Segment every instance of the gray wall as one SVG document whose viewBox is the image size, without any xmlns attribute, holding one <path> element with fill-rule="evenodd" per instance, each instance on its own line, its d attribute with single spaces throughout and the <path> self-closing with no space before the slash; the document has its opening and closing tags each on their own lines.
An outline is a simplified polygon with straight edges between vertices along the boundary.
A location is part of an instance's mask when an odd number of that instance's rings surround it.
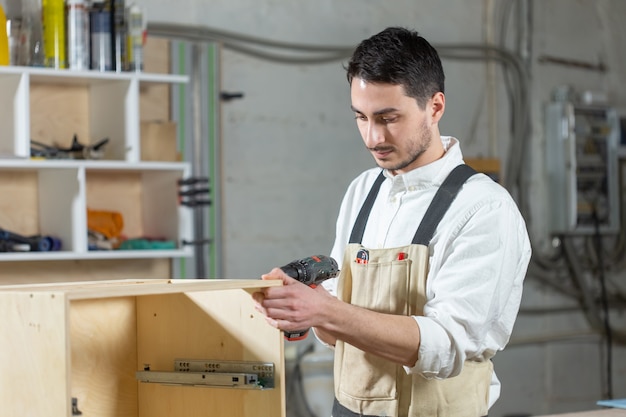
<svg viewBox="0 0 626 417">
<path fill-rule="evenodd" d="M 225 278 L 257 278 L 270 268 L 309 254 L 329 252 L 333 239 L 335 218 L 345 186 L 356 175 L 373 164 L 363 146 L 349 109 L 349 96 L 341 59 L 321 64 L 281 64 L 224 48 L 222 55 L 222 88 L 227 91 L 243 91 L 245 98 L 222 104 L 222 151 L 223 269 Z M 530 45 L 519 50 L 529 52 L 527 63 L 532 77 L 528 92 L 532 101 L 531 152 L 525 168 L 530 205 L 529 226 L 534 244 L 541 250 L 550 250 L 551 241 L 545 232 L 547 213 L 543 148 L 544 144 L 542 106 L 556 86 L 570 83 L 581 90 L 607 91 L 612 105 L 626 112 L 626 62 L 625 37 L 626 2 L 619 0 L 544 0 L 527 3 L 501 0 L 389 1 L 365 0 L 319 1 L 235 0 L 180 0 L 175 3 L 163 0 L 144 0 L 150 21 L 198 25 L 265 39 L 303 44 L 353 47 L 360 40 L 392 24 L 416 28 L 437 46 L 464 43 L 479 44 L 500 31 L 500 20 L 495 19 L 510 7 L 531 4 L 532 25 L 509 20 L 504 44 L 511 50 L 519 49 L 514 30 L 528 28 L 532 33 Z M 496 369 L 503 383 L 503 394 L 489 415 L 497 417 L 515 413 L 536 414 L 590 409 L 604 394 L 606 352 L 600 338 L 592 333 L 581 311 L 555 314 L 521 314 L 510 347 L 495 357 Z M 512 141 L 509 131 L 510 109 L 500 65 L 443 58 L 447 77 L 447 109 L 441 125 L 442 133 L 459 137 L 466 157 L 489 156 L 507 160 Z M 522 308 L 569 306 L 575 303 L 531 277 L 527 282 Z M 614 397 L 626 397 L 626 351 L 622 345 L 613 349 L 613 377 Z M 537 58 L 546 55 L 607 65 L 608 71 L 602 72 L 552 64 L 541 64 Z M 623 289 L 626 278 L 620 270 L 610 275 Z M 612 321 L 624 327 L 624 318 L 618 311 Z"/>
</svg>

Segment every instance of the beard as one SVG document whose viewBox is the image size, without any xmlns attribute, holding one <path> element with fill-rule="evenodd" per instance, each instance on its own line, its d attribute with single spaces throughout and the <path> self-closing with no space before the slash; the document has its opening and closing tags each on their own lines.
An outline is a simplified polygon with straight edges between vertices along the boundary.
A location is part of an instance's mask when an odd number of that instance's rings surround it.
<svg viewBox="0 0 626 417">
<path fill-rule="evenodd" d="M 392 150 L 396 151 L 392 154 L 399 155 L 403 158 L 398 161 L 390 161 L 380 160 L 375 158 L 376 162 L 379 167 L 393 171 L 402 170 L 413 164 L 416 160 L 426 152 L 430 146 L 432 141 L 432 135 L 426 124 L 422 123 L 415 137 L 408 141 L 407 147 L 401 155 L 400 155 L 397 147 L 381 145 L 374 148 L 370 148 L 370 151 L 379 151 Z"/>
</svg>

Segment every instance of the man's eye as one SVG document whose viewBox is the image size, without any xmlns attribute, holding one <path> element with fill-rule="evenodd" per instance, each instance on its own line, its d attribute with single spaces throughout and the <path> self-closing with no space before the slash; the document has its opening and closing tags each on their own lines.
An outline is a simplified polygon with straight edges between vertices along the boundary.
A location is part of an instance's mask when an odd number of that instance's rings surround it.
<svg viewBox="0 0 626 417">
<path fill-rule="evenodd" d="M 386 124 L 395 122 L 396 120 L 396 118 L 394 117 L 388 117 L 384 118 L 381 118 L 381 122 Z"/>
<path fill-rule="evenodd" d="M 356 114 L 355 117 L 356 120 L 364 121 L 368 119 L 363 115 L 359 114 Z"/>
</svg>

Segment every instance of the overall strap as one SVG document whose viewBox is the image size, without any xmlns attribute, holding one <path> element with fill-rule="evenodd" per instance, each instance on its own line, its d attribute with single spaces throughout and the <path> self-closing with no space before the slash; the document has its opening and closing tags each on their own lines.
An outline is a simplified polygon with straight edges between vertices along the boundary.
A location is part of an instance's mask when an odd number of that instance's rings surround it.
<svg viewBox="0 0 626 417">
<path fill-rule="evenodd" d="M 461 164 L 454 169 L 443 182 L 432 201 L 412 241 L 413 244 L 422 244 L 428 246 L 437 227 L 443 216 L 458 193 L 464 182 L 477 172 L 467 165 Z M 368 218 L 381 185 L 385 178 L 382 170 L 376 179 L 359 213 L 350 236 L 349 243 L 361 243 Z"/>
<path fill-rule="evenodd" d="M 421 223 L 420 224 L 413 239 L 412 243 L 428 246 L 432 238 L 439 223 L 445 214 L 466 180 L 477 172 L 469 166 L 464 164 L 456 167 L 448 176 L 444 181 L 438 190 L 428 208 Z"/>
<path fill-rule="evenodd" d="M 361 243 L 368 218 L 381 185 L 385 178 L 382 170 L 376 179 L 361 209 L 353 227 L 353 229 L 350 236 L 349 243 Z"/>
</svg>

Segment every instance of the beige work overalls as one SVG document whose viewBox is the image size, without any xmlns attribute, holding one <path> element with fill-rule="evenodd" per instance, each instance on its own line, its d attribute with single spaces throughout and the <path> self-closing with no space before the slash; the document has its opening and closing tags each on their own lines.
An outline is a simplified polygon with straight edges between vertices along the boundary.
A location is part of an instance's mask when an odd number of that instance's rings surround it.
<svg viewBox="0 0 626 417">
<path fill-rule="evenodd" d="M 492 373 L 492 361 L 476 362 L 466 361 L 460 375 L 446 379 L 427 379 L 418 374 L 407 375 L 403 367 L 395 363 L 365 352 L 341 341 L 337 341 L 335 352 L 335 401 L 332 417 L 378 416 L 401 417 L 479 417 L 487 414 L 489 389 Z M 459 165 L 446 179 L 432 201 L 410 245 L 391 249 L 370 249 L 367 263 L 355 263 L 359 249 L 364 249 L 361 242 L 370 211 L 384 177 L 381 173 L 369 194 L 356 221 L 345 253 L 338 284 L 338 298 L 348 303 L 382 313 L 411 316 L 422 315 L 426 299 L 426 282 L 429 254 L 428 245 L 438 224 L 462 185 L 475 171 L 466 165 Z"/>
</svg>

